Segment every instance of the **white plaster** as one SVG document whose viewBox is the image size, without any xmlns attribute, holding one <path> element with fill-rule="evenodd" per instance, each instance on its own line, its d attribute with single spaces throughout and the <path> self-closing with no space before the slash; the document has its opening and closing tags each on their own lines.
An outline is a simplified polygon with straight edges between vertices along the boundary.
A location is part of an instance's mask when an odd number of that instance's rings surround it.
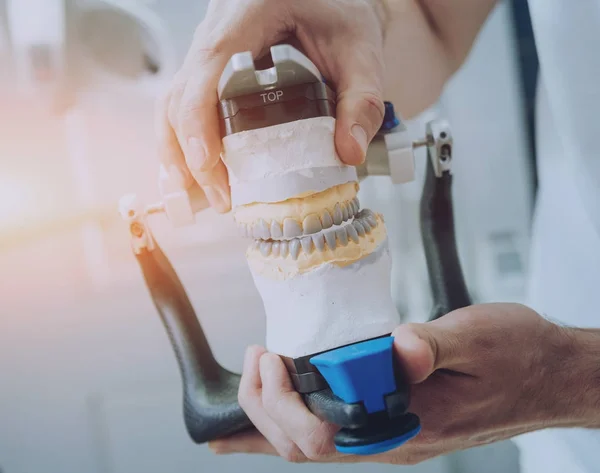
<svg viewBox="0 0 600 473">
<path fill-rule="evenodd" d="M 391 260 L 386 239 L 372 254 L 350 265 L 341 267 L 330 263 L 324 264 L 308 272 L 286 280 L 272 280 L 252 272 L 255 284 L 262 298 L 267 318 L 267 349 L 280 355 L 291 357 L 300 357 L 390 333 L 400 322 L 398 313 L 391 297 L 390 285 Z"/>
<path fill-rule="evenodd" d="M 337 154 L 334 141 L 335 119 L 331 117 L 316 117 L 237 133 L 223 137 L 223 158 L 228 170 L 232 196 L 232 206 L 236 206 L 254 202 L 273 202 L 282 201 L 299 195 L 322 191 L 333 186 L 357 180 L 356 169 L 342 163 Z"/>
</svg>

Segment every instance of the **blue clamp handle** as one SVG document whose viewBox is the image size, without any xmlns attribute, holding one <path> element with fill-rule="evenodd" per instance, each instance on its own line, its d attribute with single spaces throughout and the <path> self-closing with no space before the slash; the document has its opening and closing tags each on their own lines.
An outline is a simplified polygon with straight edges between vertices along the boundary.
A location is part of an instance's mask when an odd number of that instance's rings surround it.
<svg viewBox="0 0 600 473">
<path fill-rule="evenodd" d="M 369 421 L 366 426 L 356 429 L 342 428 L 335 439 L 336 449 L 343 453 L 369 455 L 390 450 L 403 444 L 417 435 L 420 430 L 420 423 L 417 416 L 405 412 L 408 405 L 408 386 L 398 385 L 398 379 L 394 368 L 393 347 L 393 337 L 389 336 L 350 345 L 314 356 L 310 360 L 323 376 L 334 394 L 347 404 L 361 404 L 367 412 Z"/>
</svg>

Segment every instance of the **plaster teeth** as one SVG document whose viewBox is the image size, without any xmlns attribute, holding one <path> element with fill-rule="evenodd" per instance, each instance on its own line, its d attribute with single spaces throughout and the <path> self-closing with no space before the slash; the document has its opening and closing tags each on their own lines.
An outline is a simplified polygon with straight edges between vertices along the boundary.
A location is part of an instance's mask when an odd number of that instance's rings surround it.
<svg viewBox="0 0 600 473">
<path fill-rule="evenodd" d="M 272 220 L 271 222 L 270 229 L 271 238 L 279 238 L 283 237 L 283 234 L 281 226 L 276 220 Z"/>
<path fill-rule="evenodd" d="M 265 240 L 270 238 L 269 228 L 267 224 L 263 219 L 259 219 L 257 223 L 253 226 L 252 231 L 252 237 L 259 239 L 263 239 Z"/>
<path fill-rule="evenodd" d="M 336 241 L 336 234 L 334 229 L 332 229 L 325 232 L 324 235 L 326 241 L 328 246 L 331 250 L 335 250 L 336 246 L 337 246 Z"/>
<path fill-rule="evenodd" d="M 328 229 L 329 228 L 333 225 L 333 221 L 331 216 L 328 210 L 324 210 L 323 214 L 321 217 L 322 228 L 324 229 Z"/>
<path fill-rule="evenodd" d="M 310 254 L 312 250 L 312 240 L 310 236 L 301 237 L 300 242 L 303 250 L 306 254 Z"/>
<path fill-rule="evenodd" d="M 305 235 L 314 234 L 312 233 L 317 233 L 323 229 L 321 222 L 317 214 L 310 214 L 304 218 L 303 225 L 303 230 Z"/>
<path fill-rule="evenodd" d="M 242 224 L 238 224 L 237 226 L 239 233 L 242 237 L 246 237 L 247 235 L 247 227 L 245 224 L 241 223 Z"/>
<path fill-rule="evenodd" d="M 365 213 L 364 218 L 368 221 L 371 226 L 371 227 L 375 228 L 377 225 L 377 220 L 375 214 L 370 210 L 365 210 Z"/>
<path fill-rule="evenodd" d="M 358 243 L 359 243 L 359 237 L 356 229 L 354 225 L 350 224 L 345 227 L 348 236 L 353 242 Z"/>
<path fill-rule="evenodd" d="M 288 256 L 289 250 L 289 245 L 288 241 L 281 241 L 280 244 L 280 254 L 282 258 L 286 258 Z"/>
<path fill-rule="evenodd" d="M 353 217 L 356 213 L 356 208 L 353 200 L 352 200 L 348 202 L 349 216 L 349 217 Z"/>
<path fill-rule="evenodd" d="M 342 223 L 343 219 L 343 214 L 339 203 L 336 203 L 334 208 L 333 217 L 333 222 L 335 225 L 339 225 Z"/>
<path fill-rule="evenodd" d="M 265 257 L 269 256 L 271 254 L 272 246 L 272 242 L 264 241 L 260 244 L 260 250 L 261 254 Z"/>
<path fill-rule="evenodd" d="M 342 203 L 341 205 L 342 213 L 342 217 L 343 221 L 344 221 L 348 220 L 349 216 L 349 209 L 347 203 Z"/>
<path fill-rule="evenodd" d="M 342 246 L 347 246 L 348 244 L 348 236 L 344 227 L 336 229 L 336 235 L 339 242 Z"/>
<path fill-rule="evenodd" d="M 293 239 L 295 240 L 291 240 L 289 244 L 289 248 L 290 254 L 294 260 L 298 260 L 297 259 L 299 255 L 300 247 L 300 241 L 297 239 Z"/>
<path fill-rule="evenodd" d="M 363 225 L 360 220 L 354 220 L 352 223 L 352 225 L 355 229 L 360 237 L 364 236 L 366 233 L 365 227 Z"/>
<path fill-rule="evenodd" d="M 254 240 L 252 244 L 252 249 L 257 250 L 260 248 L 260 241 L 258 240 Z"/>
<path fill-rule="evenodd" d="M 323 252 L 325 248 L 325 240 L 323 234 L 319 233 L 319 234 L 312 235 L 312 237 L 311 237 L 315 247 L 319 252 Z"/>
<path fill-rule="evenodd" d="M 271 253 L 274 257 L 278 257 L 280 254 L 280 242 L 276 242 L 278 241 L 274 242 L 273 241 Z"/>
<path fill-rule="evenodd" d="M 356 196 L 353 200 L 354 205 L 355 209 L 355 214 L 359 212 L 360 210 L 360 202 L 358 198 Z"/>
<path fill-rule="evenodd" d="M 362 217 L 361 218 L 360 222 L 364 228 L 366 232 L 366 233 L 370 233 L 373 227 L 371 226 L 369 221 L 366 218 Z"/>
<path fill-rule="evenodd" d="M 291 218 L 286 218 L 283 223 L 283 236 L 286 238 L 294 238 L 302 235 L 302 229 L 299 223 L 295 219 Z"/>
</svg>

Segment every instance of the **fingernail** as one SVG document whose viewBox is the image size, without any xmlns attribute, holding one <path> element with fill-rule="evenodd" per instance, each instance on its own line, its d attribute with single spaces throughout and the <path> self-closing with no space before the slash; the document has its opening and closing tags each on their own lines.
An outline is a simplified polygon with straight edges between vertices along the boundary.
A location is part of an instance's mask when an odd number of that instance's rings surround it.
<svg viewBox="0 0 600 473">
<path fill-rule="evenodd" d="M 351 128 L 351 133 L 354 138 L 362 150 L 363 158 L 366 154 L 368 144 L 368 140 L 366 132 L 362 126 L 358 124 L 354 124 Z"/>
<path fill-rule="evenodd" d="M 395 340 L 398 346 L 405 350 L 409 351 L 413 351 L 418 350 L 423 346 L 423 342 L 414 332 L 409 334 L 404 334 L 404 336 L 400 338 L 396 338 Z"/>
<path fill-rule="evenodd" d="M 188 152 L 187 161 L 189 166 L 194 170 L 203 170 L 203 167 L 206 161 L 207 154 L 204 147 L 202 140 L 193 137 L 188 139 L 187 154 Z"/>
<path fill-rule="evenodd" d="M 217 211 L 221 213 L 228 211 L 229 206 L 227 202 L 223 198 L 223 194 L 220 189 L 216 188 L 212 186 L 204 186 L 203 189 L 206 196 L 211 206 Z"/>
</svg>

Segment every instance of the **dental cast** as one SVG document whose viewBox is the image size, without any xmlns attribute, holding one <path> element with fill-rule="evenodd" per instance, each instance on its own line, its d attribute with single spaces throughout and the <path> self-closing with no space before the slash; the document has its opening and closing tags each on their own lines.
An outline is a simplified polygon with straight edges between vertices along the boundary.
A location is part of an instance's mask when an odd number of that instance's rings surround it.
<svg viewBox="0 0 600 473">
<path fill-rule="evenodd" d="M 357 195 L 359 186 L 355 168 L 342 164 L 335 151 L 334 138 L 335 120 L 329 116 L 292 122 L 228 135 L 223 140 L 223 158 L 229 173 L 234 217 L 243 235 L 254 240 L 246 254 L 250 270 L 265 307 L 267 322 L 267 349 L 275 353 L 293 358 L 312 354 L 356 342 L 388 334 L 399 324 L 399 317 L 390 294 L 391 263 L 383 217 L 366 208 L 361 210 Z"/>
<path fill-rule="evenodd" d="M 358 181 L 355 167 L 344 165 L 337 155 L 334 142 L 335 119 L 331 117 L 317 117 L 237 133 L 223 137 L 223 160 L 228 170 L 233 207 L 258 202 L 268 203 L 279 202 L 295 197 L 305 197 L 341 184 Z"/>
</svg>

